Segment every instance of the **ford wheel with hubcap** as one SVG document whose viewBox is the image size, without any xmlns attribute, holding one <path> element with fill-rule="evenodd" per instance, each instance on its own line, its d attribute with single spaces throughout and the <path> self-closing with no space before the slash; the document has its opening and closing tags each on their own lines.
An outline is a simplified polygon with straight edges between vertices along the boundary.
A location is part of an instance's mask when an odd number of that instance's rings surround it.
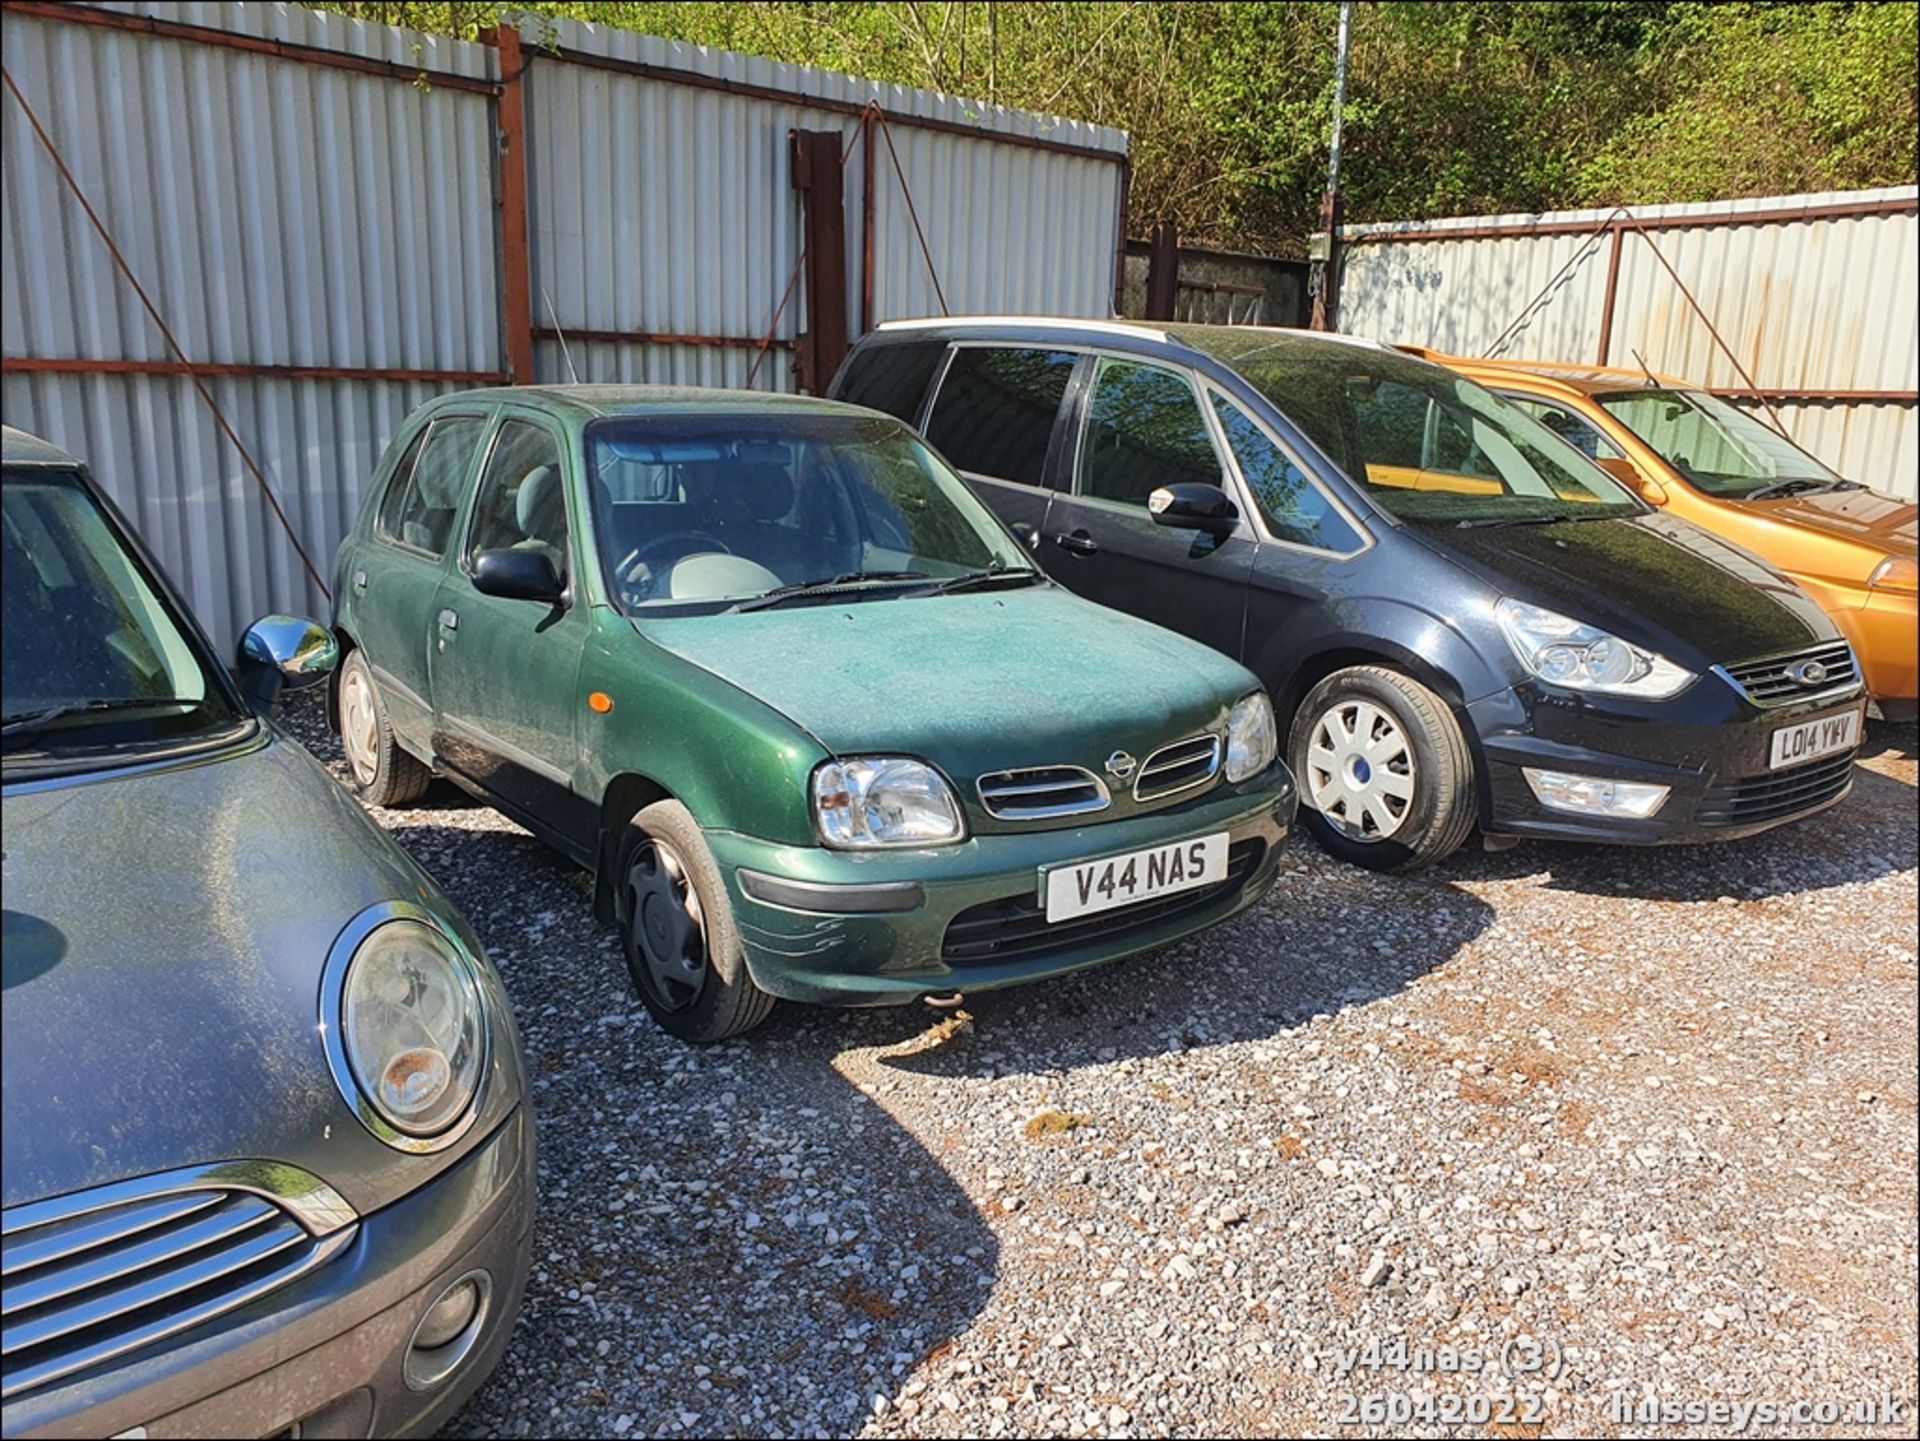
<svg viewBox="0 0 1920 1441">
<path fill-rule="evenodd" d="M 401 747 L 394 735 L 364 650 L 352 649 L 338 672 L 337 707 L 342 745 L 356 794 L 368 803 L 380 807 L 401 807 L 421 797 L 430 782 L 431 770 Z"/>
<path fill-rule="evenodd" d="M 1303 819 L 1323 848 L 1340 858 L 1376 871 L 1412 870 L 1443 858 L 1463 844 L 1474 823 L 1472 756 L 1447 703 L 1418 681 L 1385 667 L 1361 666 L 1336 671 L 1313 688 L 1297 710 L 1291 731 L 1290 760 L 1301 789 Z"/>
<path fill-rule="evenodd" d="M 721 874 L 691 813 L 677 801 L 662 801 L 644 808 L 632 821 L 618 863 L 618 903 L 623 947 L 631 977 L 650 1013 L 666 1030 L 686 1041 L 705 1044 L 741 1034 L 767 1019 L 775 999 L 759 988 L 748 973 Z"/>
</svg>

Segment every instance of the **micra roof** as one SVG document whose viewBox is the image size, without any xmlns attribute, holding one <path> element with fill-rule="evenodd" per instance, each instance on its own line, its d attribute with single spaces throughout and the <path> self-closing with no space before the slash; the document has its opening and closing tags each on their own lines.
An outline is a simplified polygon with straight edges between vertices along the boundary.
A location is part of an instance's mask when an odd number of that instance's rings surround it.
<svg viewBox="0 0 1920 1441">
<path fill-rule="evenodd" d="M 6 464 L 53 465 L 75 467 L 79 465 L 77 458 L 41 439 L 11 426 L 0 426 L 0 460 Z"/>
</svg>

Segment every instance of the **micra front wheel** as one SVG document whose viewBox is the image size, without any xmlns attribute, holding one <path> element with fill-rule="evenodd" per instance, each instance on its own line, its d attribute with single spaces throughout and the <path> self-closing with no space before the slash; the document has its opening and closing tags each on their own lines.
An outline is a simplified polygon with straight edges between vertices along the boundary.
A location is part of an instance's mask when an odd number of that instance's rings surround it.
<svg viewBox="0 0 1920 1441">
<path fill-rule="evenodd" d="M 1324 849 L 1341 859 L 1376 871 L 1410 871 L 1433 863 L 1454 852 L 1469 836 L 1475 819 L 1472 755 L 1448 705 L 1420 682 L 1386 667 L 1362 666 L 1337 671 L 1315 686 L 1298 708 L 1291 731 L 1289 755 L 1300 787 L 1304 823 Z"/>
<path fill-rule="evenodd" d="M 669 1033 L 695 1044 L 709 1044 L 746 1032 L 767 1019 L 775 999 L 760 989 L 749 975 L 723 880 L 696 821 L 681 803 L 668 800 L 650 805 L 634 816 L 620 850 L 615 879 L 622 943 L 631 977 L 651 1015 Z"/>
<path fill-rule="evenodd" d="M 394 735 L 371 668 L 362 649 L 350 651 L 338 674 L 337 712 L 339 716 L 342 747 L 356 794 L 369 804 L 381 807 L 405 806 L 423 795 L 431 779 L 430 769 L 402 748 Z"/>
</svg>

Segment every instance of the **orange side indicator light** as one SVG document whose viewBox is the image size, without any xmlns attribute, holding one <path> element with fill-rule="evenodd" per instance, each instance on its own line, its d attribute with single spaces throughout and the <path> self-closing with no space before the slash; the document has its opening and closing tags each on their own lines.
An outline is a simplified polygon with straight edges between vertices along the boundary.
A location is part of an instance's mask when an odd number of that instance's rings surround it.
<svg viewBox="0 0 1920 1441">
<path fill-rule="evenodd" d="M 605 692 L 595 691 L 588 696 L 588 706 L 594 713 L 605 714 L 613 710 L 613 701 Z"/>
</svg>

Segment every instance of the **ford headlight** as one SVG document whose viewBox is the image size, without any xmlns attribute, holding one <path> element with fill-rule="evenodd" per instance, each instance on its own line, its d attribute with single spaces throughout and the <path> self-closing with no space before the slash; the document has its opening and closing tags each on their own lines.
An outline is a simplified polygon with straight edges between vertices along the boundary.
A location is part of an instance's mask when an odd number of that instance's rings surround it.
<svg viewBox="0 0 1920 1441">
<path fill-rule="evenodd" d="M 1257 691 L 1244 697 L 1233 706 L 1228 715 L 1225 772 L 1229 783 L 1238 783 L 1258 774 L 1271 764 L 1277 752 L 1277 727 L 1269 698 L 1264 691 Z"/>
<path fill-rule="evenodd" d="M 1693 673 L 1658 654 L 1643 649 L 1599 629 L 1553 612 L 1512 598 L 1502 598 L 1496 608 L 1497 618 L 1516 656 L 1532 675 L 1549 684 L 1570 689 L 1658 700 L 1674 696 L 1696 678 Z"/>
<path fill-rule="evenodd" d="M 402 1149 L 424 1151 L 448 1144 L 471 1123 L 488 1061 L 490 1024 L 477 970 L 463 948 L 423 914 L 413 915 L 410 907 L 389 906 L 364 915 L 344 934 L 328 973 L 322 1007 L 323 1038 L 338 1082 L 368 1128 L 383 1140 Z M 336 959 L 344 946 L 350 946 L 341 976 Z"/>
<path fill-rule="evenodd" d="M 931 846 L 961 841 L 965 832 L 958 801 L 942 774 L 923 762 L 905 757 L 872 756 L 847 758 L 821 764 L 812 775 L 812 802 L 818 832 L 828 846 L 845 849 Z"/>
</svg>

